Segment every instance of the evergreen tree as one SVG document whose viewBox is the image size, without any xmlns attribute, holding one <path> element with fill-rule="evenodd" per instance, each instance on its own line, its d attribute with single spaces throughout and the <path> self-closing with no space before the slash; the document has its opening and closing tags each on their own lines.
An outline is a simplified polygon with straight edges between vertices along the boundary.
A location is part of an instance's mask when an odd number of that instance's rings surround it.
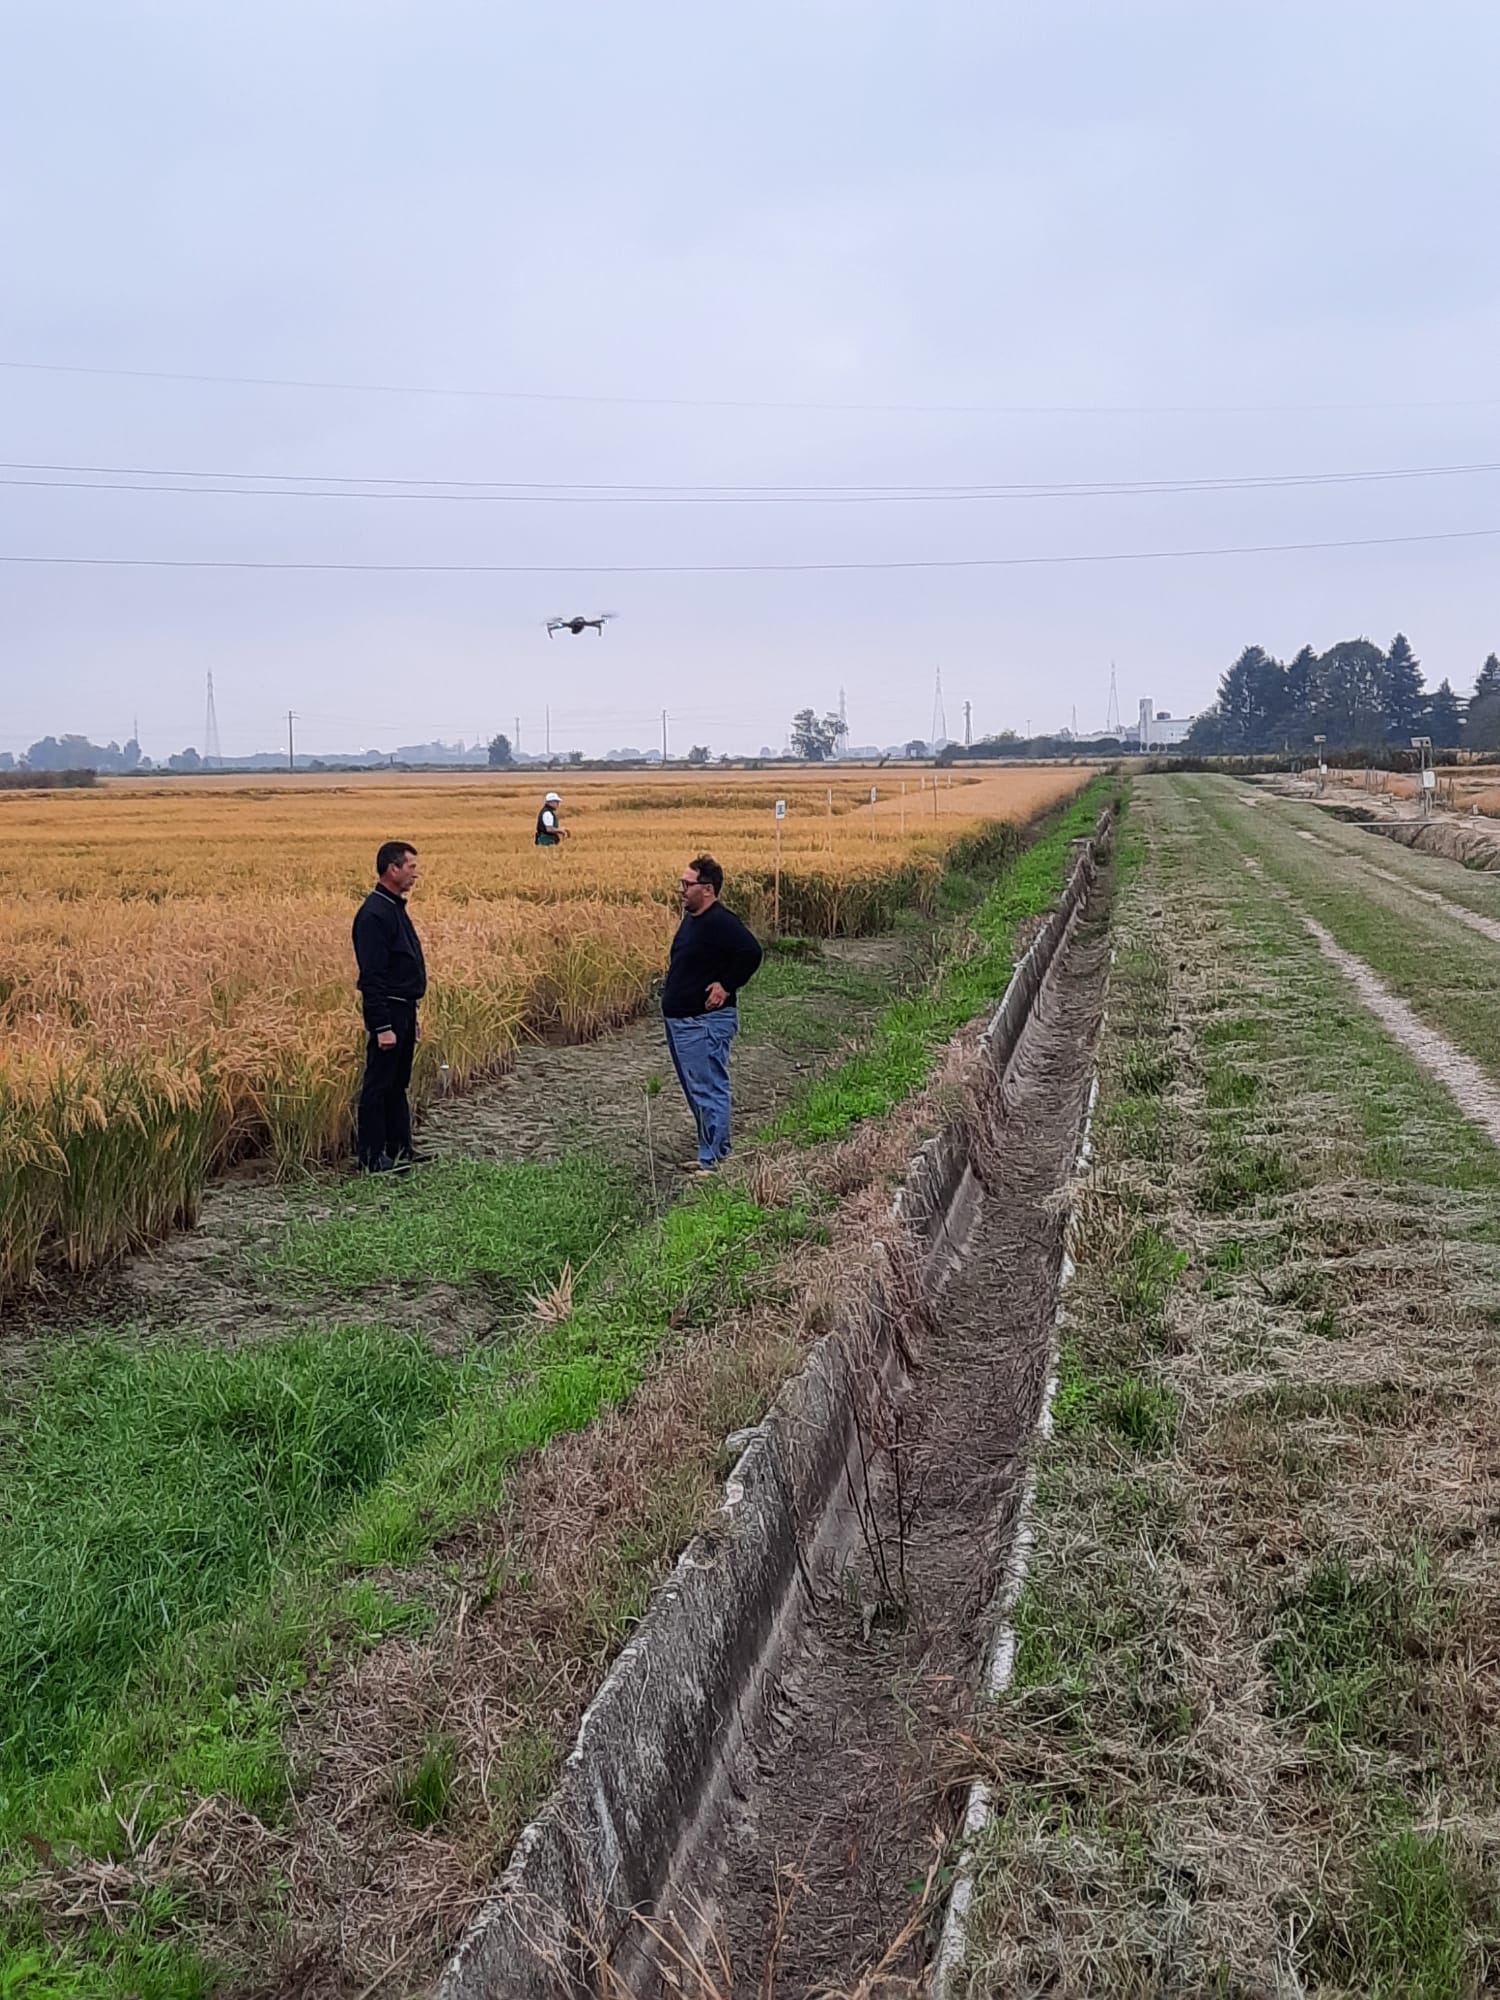
<svg viewBox="0 0 1500 2000">
<path fill-rule="evenodd" d="M 1287 666 L 1283 684 L 1283 705 L 1279 735 L 1272 748 L 1305 749 L 1310 743 L 1311 735 L 1322 726 L 1313 719 L 1318 655 L 1310 645 L 1303 645 Z"/>
<path fill-rule="evenodd" d="M 1426 702 L 1420 665 L 1404 633 L 1398 632 L 1392 640 L 1385 663 L 1384 707 L 1387 737 L 1392 743 L 1407 746 L 1412 735 L 1422 732 Z"/>
<path fill-rule="evenodd" d="M 1466 714 L 1462 742 L 1465 749 L 1481 752 L 1500 751 L 1500 693 L 1471 698 Z"/>
<path fill-rule="evenodd" d="M 1479 673 L 1466 711 L 1462 740 L 1463 748 L 1479 751 L 1492 751 L 1500 748 L 1500 660 L 1493 651 L 1486 659 Z"/>
<path fill-rule="evenodd" d="M 1223 749 L 1232 752 L 1264 749 L 1282 714 L 1284 706 L 1284 671 L 1282 665 L 1257 645 L 1247 646 L 1222 677 L 1216 705 L 1222 728 Z"/>
<path fill-rule="evenodd" d="M 1214 755 L 1223 753 L 1226 748 L 1224 722 L 1216 702 L 1198 715 L 1193 722 L 1184 743 L 1184 748 L 1191 753 Z"/>
<path fill-rule="evenodd" d="M 1449 749 L 1456 748 L 1461 741 L 1463 720 L 1461 705 L 1446 677 L 1428 700 L 1424 731 L 1431 736 L 1435 747 Z"/>
<path fill-rule="evenodd" d="M 1313 676 L 1314 696 L 1312 704 L 1314 727 L 1326 735 L 1331 747 L 1367 747 L 1384 742 L 1388 733 L 1385 705 L 1386 681 L 1386 659 L 1380 648 L 1365 638 L 1339 642 L 1317 659 Z"/>
</svg>

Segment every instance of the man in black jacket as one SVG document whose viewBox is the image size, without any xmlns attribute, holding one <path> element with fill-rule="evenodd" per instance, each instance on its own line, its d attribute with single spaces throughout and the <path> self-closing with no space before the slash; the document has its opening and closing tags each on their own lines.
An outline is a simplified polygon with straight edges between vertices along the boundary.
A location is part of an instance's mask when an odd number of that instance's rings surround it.
<svg viewBox="0 0 1500 2000">
<path fill-rule="evenodd" d="M 695 1121 L 698 1139 L 697 1171 L 711 1171 L 729 1153 L 731 1142 L 731 1104 L 728 1065 L 730 1045 L 737 1028 L 737 995 L 762 963 L 762 947 L 742 921 L 718 901 L 724 871 L 710 855 L 700 855 L 685 867 L 679 883 L 684 914 L 673 941 L 662 1001 L 665 1031 L 676 1072 Z"/>
<path fill-rule="evenodd" d="M 353 940 L 367 1041 L 366 1065 L 358 1104 L 357 1149 L 360 1166 L 370 1172 L 402 1170 L 413 1160 L 408 1090 L 419 1029 L 417 1008 L 426 991 L 425 961 L 405 900 L 419 873 L 416 850 L 405 841 L 386 841 L 376 855 L 377 883 L 354 917 Z"/>
</svg>

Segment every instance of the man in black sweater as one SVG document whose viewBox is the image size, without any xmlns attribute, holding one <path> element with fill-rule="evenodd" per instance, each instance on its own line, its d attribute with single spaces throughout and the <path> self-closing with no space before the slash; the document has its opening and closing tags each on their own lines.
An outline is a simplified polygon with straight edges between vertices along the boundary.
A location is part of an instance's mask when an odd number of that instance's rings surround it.
<svg viewBox="0 0 1500 2000">
<path fill-rule="evenodd" d="M 762 947 L 743 922 L 718 901 L 724 871 L 710 855 L 700 855 L 685 867 L 679 882 L 684 914 L 673 941 L 662 1001 L 666 1037 L 676 1072 L 695 1121 L 698 1139 L 697 1171 L 712 1171 L 731 1149 L 731 1106 L 728 1063 L 730 1045 L 737 1028 L 737 995 L 762 963 Z"/>
<path fill-rule="evenodd" d="M 357 1150 L 360 1166 L 367 1172 L 400 1171 L 410 1166 L 414 1156 L 407 1094 L 419 1032 L 418 1006 L 427 991 L 424 955 L 404 899 L 418 878 L 417 851 L 406 841 L 387 841 L 376 855 L 377 883 L 354 917 L 353 940 L 367 1041 L 366 1065 L 358 1103 Z"/>
</svg>

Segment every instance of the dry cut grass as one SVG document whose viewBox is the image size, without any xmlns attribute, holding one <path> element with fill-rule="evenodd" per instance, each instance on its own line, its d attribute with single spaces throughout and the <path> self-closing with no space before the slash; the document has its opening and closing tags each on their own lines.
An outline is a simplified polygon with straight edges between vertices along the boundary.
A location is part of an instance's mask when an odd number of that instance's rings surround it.
<svg viewBox="0 0 1500 2000">
<path fill-rule="evenodd" d="M 1320 2000 L 1462 2000 L 1491 1990 L 1500 1960 L 1494 1728 L 1500 1585 L 1485 1527 L 1495 1500 L 1497 1399 L 1486 1355 L 1498 1297 L 1491 1214 L 1500 1162 L 1359 1014 L 1296 923 L 1172 788 L 1137 788 L 1150 845 L 1123 909 L 1093 1173 L 1084 1195 L 1079 1269 L 1060 1361 L 1055 1436 L 1039 1463 L 1036 1553 L 1017 1615 L 1014 1681 L 973 1753 L 1000 1801 L 983 1847 L 964 1994 L 1320 1996 Z"/>
</svg>

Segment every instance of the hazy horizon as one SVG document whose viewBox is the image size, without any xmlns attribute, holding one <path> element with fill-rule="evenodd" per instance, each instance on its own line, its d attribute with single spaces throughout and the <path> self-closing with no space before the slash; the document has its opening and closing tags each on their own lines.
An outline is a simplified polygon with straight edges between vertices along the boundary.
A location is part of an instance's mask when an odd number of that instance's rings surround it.
<svg viewBox="0 0 1500 2000">
<path fill-rule="evenodd" d="M 908 8 L 865 0 L 779 0 L 747 17 L 686 8 L 268 5 L 243 18 L 167 0 L 11 9 L 5 34 L 0 364 L 1 383 L 0 554 L 167 567 L 3 563 L 1 750 L 67 731 L 124 741 L 135 719 L 154 758 L 203 742 L 204 674 L 213 671 L 224 753 L 275 749 L 295 708 L 300 753 L 510 734 L 535 747 L 550 703 L 556 748 L 653 747 L 667 707 L 674 750 L 779 746 L 794 709 L 847 703 L 854 742 L 928 737 L 938 665 L 953 737 L 971 699 L 975 732 L 1103 725 L 1112 659 L 1125 721 L 1142 695 L 1177 715 L 1202 708 L 1235 653 L 1409 633 L 1428 677 L 1466 691 L 1500 633 L 1495 587 L 1500 247 L 1493 224 L 1500 16 L 1476 0 L 1388 19 L 1361 5 L 1151 0 L 1103 15 L 1075 0 Z M 1370 475 L 1383 477 L 1189 491 L 952 498 L 954 490 Z M 617 611 L 604 636 L 546 638 L 548 615 Z M 1174 560 L 1158 552 L 1300 542 L 1368 545 Z M 485 498 L 456 482 L 526 484 L 530 497 Z M 375 482 L 441 483 L 444 496 L 410 500 Z"/>
</svg>

